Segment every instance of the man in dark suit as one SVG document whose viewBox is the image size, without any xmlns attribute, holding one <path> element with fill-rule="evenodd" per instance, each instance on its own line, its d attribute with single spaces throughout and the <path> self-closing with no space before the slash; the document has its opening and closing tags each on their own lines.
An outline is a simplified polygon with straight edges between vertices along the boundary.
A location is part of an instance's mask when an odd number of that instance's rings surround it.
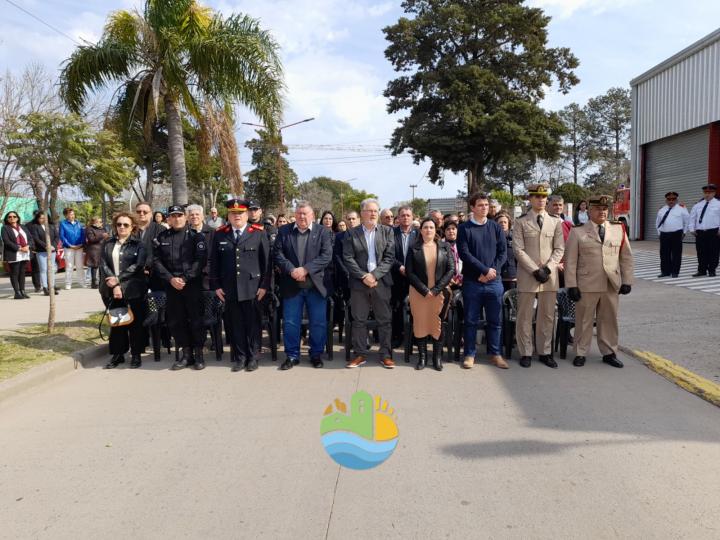
<svg viewBox="0 0 720 540">
<path fill-rule="evenodd" d="M 349 301 L 350 296 L 349 279 L 349 275 L 343 259 L 343 244 L 344 238 L 352 228 L 356 227 L 359 223 L 359 217 L 356 211 L 349 211 L 346 216 L 347 230 L 343 232 L 338 232 L 335 236 L 333 254 L 333 258 L 335 266 L 336 286 L 342 293 L 342 297 L 345 302 Z"/>
<path fill-rule="evenodd" d="M 307 201 L 299 201 L 296 206 L 295 215 L 295 223 L 283 226 L 278 232 L 273 248 L 273 260 L 279 272 L 278 282 L 280 293 L 283 299 L 283 334 L 286 359 L 280 369 L 287 370 L 299 363 L 302 314 L 306 306 L 309 322 L 310 359 L 314 368 L 322 368 L 323 364 L 321 356 L 327 339 L 327 290 L 324 284 L 324 270 L 332 261 L 332 234 L 330 230 L 314 222 L 314 211 Z"/>
<path fill-rule="evenodd" d="M 236 372 L 244 368 L 248 371 L 254 371 L 258 366 L 256 357 L 260 348 L 260 332 L 261 316 L 259 305 L 270 286 L 271 271 L 269 239 L 260 225 L 248 223 L 247 201 L 240 199 L 227 200 L 228 216 L 228 224 L 216 230 L 213 242 L 209 281 L 210 287 L 225 305 L 229 326 L 225 329 L 229 331 L 232 350 L 232 371 Z"/>
<path fill-rule="evenodd" d="M 391 310 L 390 305 L 392 281 L 391 270 L 395 260 L 395 242 L 393 229 L 378 223 L 380 206 L 376 199 L 366 199 L 361 204 L 361 225 L 347 231 L 343 241 L 343 260 L 348 271 L 351 294 L 352 332 L 352 341 L 356 356 L 346 367 L 353 368 L 363 365 L 368 352 L 367 320 L 371 307 L 378 324 L 380 363 L 389 370 L 395 367 L 391 355 Z"/>
<path fill-rule="evenodd" d="M 412 207 L 404 206 L 398 209 L 398 227 L 394 228 L 395 249 L 394 247 L 395 259 L 392 270 L 392 278 L 393 282 L 392 289 L 392 345 L 394 349 L 402 344 L 403 324 L 403 312 L 405 300 L 409 293 L 409 284 L 405 272 L 405 265 L 410 248 L 415 239 L 416 232 L 412 225 L 413 217 Z"/>
</svg>

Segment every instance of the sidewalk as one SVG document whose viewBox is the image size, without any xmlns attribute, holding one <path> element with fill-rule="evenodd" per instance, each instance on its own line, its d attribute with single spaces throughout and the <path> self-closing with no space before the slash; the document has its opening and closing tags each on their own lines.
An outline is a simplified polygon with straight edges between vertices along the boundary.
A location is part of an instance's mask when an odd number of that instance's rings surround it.
<svg viewBox="0 0 720 540">
<path fill-rule="evenodd" d="M 659 282 L 636 278 L 631 294 L 621 298 L 620 313 L 620 344 L 629 349 L 650 351 L 715 382 L 720 382 L 720 338 L 718 334 L 718 322 L 720 318 L 720 298 L 715 295 Z M 632 242 L 632 248 L 636 251 L 657 249 L 657 242 Z M 689 246 L 693 254 L 695 246 Z"/>
<path fill-rule="evenodd" d="M 31 298 L 24 300 L 14 300 L 12 288 L 8 277 L 0 277 L 0 331 L 16 329 L 25 326 L 43 325 L 47 323 L 49 307 L 49 298 L 40 293 L 35 293 L 32 284 L 28 278 L 26 285 L 26 291 Z M 83 319 L 92 314 L 103 310 L 103 305 L 97 289 L 79 289 L 76 284 L 73 289 L 69 291 L 64 290 L 64 275 L 59 282 L 61 286 L 60 294 L 56 296 L 56 322 L 66 322 Z"/>
</svg>

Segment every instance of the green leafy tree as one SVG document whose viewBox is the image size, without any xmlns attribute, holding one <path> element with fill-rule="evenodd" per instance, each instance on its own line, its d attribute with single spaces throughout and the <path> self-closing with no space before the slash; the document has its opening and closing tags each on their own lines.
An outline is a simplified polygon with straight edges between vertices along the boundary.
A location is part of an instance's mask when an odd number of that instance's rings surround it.
<svg viewBox="0 0 720 540">
<path fill-rule="evenodd" d="M 586 108 L 581 107 L 576 103 L 571 103 L 558 113 L 565 127 L 565 134 L 562 141 L 561 157 L 565 168 L 572 174 L 573 182 L 578 185 L 581 175 L 592 165 L 593 155 L 592 127 Z"/>
<path fill-rule="evenodd" d="M 319 188 L 332 194 L 333 203 L 332 208 L 333 213 L 339 218 L 344 218 L 347 212 L 354 210 L 359 211 L 360 202 L 367 198 L 378 198 L 375 194 L 369 193 L 363 190 L 356 190 L 348 181 L 338 180 L 323 176 L 313 178 L 303 185 L 315 185 Z"/>
<path fill-rule="evenodd" d="M 282 176 L 284 184 L 284 191 L 286 202 L 296 197 L 298 193 L 297 187 L 298 181 L 297 174 L 291 168 L 287 159 L 282 155 L 287 155 L 288 149 L 273 132 L 259 128 L 256 132 L 259 136 L 246 142 L 245 146 L 251 150 L 252 154 L 251 161 L 254 168 L 246 174 L 247 179 L 246 186 L 246 194 L 248 198 L 257 199 L 267 209 L 279 208 L 280 197 L 278 175 Z"/>
<path fill-rule="evenodd" d="M 601 183 L 598 178 L 603 179 L 609 174 L 614 174 L 614 181 L 616 185 L 623 181 L 625 172 L 625 165 L 628 155 L 631 115 L 631 99 L 629 89 L 625 88 L 613 87 L 603 95 L 590 99 L 586 107 L 588 119 L 591 127 L 592 151 L 596 160 L 600 165 L 601 171 L 594 175 L 596 185 Z"/>
<path fill-rule="evenodd" d="M 507 189 L 508 196 L 512 199 L 518 187 L 527 184 L 532 178 L 535 165 L 534 161 L 526 156 L 520 155 L 511 155 L 496 164 L 488 173 L 488 179 L 487 183 L 490 187 L 495 188 Z"/>
<path fill-rule="evenodd" d="M 590 194 L 589 190 L 575 183 L 569 182 L 561 185 L 553 191 L 553 194 L 559 195 L 563 197 L 565 203 L 572 203 L 575 209 L 581 200 L 586 200 Z"/>
<path fill-rule="evenodd" d="M 443 169 L 468 173 L 468 192 L 485 188 L 485 172 L 512 155 L 524 155 L 533 160 L 557 155 L 564 127 L 557 114 L 543 110 L 540 105 L 547 87 L 556 80 L 561 92 L 566 93 L 579 81 L 573 71 L 579 63 L 568 48 L 547 48 L 547 26 L 550 20 L 541 9 L 527 7 L 522 0 L 406 0 L 402 4 L 405 13 L 412 15 L 383 30 L 390 44 L 384 55 L 402 75 L 388 84 L 385 94 L 389 99 L 388 112 L 392 114 L 406 112 L 392 136 L 390 147 L 395 155 L 408 151 L 417 163 L 429 157 L 431 163 L 429 175 L 432 182 L 441 182 Z"/>
<path fill-rule="evenodd" d="M 247 107 L 269 127 L 274 127 L 280 116 L 282 104 L 283 75 L 276 44 L 268 32 L 261 30 L 258 21 L 246 16 L 232 15 L 226 18 L 194 0 L 145 0 L 143 13 L 120 10 L 110 14 L 101 39 L 97 44 L 80 46 L 64 64 L 61 75 L 61 96 L 71 110 L 77 112 L 83 108 L 88 92 L 118 82 L 126 106 L 130 102 L 131 117 L 138 103 L 143 104 L 143 123 L 149 123 L 164 111 L 167 124 L 167 151 L 173 191 L 173 202 L 180 204 L 188 203 L 188 193 L 182 122 L 183 113 L 194 118 L 206 128 L 206 141 L 213 140 L 213 133 L 220 130 L 221 152 L 236 150 L 232 130 L 232 102 L 238 102 Z M 234 178 L 234 190 L 241 193 L 243 188 L 237 160 L 227 157 L 222 163 L 229 168 L 227 175 Z M 127 91 L 134 82 L 134 92 Z"/>
<path fill-rule="evenodd" d="M 8 149 L 15 157 L 24 177 L 34 184 L 36 192 L 39 196 L 40 211 L 46 213 L 50 208 L 54 218 L 60 189 L 68 187 L 81 188 L 92 193 L 99 193 L 106 189 L 119 189 L 123 180 L 128 178 L 128 160 L 119 154 L 117 142 L 106 134 L 96 135 L 87 123 L 75 114 L 43 113 L 32 113 L 20 118 L 19 127 L 8 135 Z M 53 333 L 55 324 L 55 295 L 50 294 L 49 299 L 48 332 Z M 48 228 L 46 232 L 46 243 L 48 247 L 48 257 L 52 256 L 49 250 L 51 245 Z M 51 283 L 51 274 L 48 270 L 48 282 Z"/>
</svg>

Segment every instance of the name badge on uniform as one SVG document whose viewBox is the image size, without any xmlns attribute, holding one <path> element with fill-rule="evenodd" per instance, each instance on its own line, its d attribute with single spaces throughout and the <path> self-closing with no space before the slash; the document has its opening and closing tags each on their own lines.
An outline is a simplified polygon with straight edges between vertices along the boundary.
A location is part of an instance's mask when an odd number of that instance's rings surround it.
<svg viewBox="0 0 720 540">
<path fill-rule="evenodd" d="M 160 246 L 161 245 L 164 246 L 168 246 L 172 245 L 168 242 L 161 242 Z"/>
</svg>

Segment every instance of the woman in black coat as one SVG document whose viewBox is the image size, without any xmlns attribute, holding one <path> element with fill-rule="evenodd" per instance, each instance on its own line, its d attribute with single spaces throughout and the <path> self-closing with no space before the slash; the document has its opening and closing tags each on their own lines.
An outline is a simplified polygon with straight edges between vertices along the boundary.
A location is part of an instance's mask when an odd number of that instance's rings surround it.
<svg viewBox="0 0 720 540">
<path fill-rule="evenodd" d="M 413 333 L 418 345 L 419 357 L 416 369 L 424 369 L 427 359 L 427 340 L 429 336 L 433 341 L 433 365 L 436 370 L 443 370 L 440 356 L 442 323 L 441 315 L 450 297 L 448 287 L 454 275 L 455 267 L 454 257 L 449 245 L 438 240 L 435 222 L 429 216 L 421 222 L 420 233 L 408 253 L 405 271 L 410 285 L 409 296 L 410 307 L 413 318 Z"/>
<path fill-rule="evenodd" d="M 507 248 L 507 257 L 506 261 L 500 270 L 504 291 L 516 288 L 517 284 L 517 265 L 514 254 L 512 244 L 513 240 L 512 233 L 512 219 L 509 213 L 501 211 L 495 216 L 495 220 L 501 227 L 506 236 Z"/>
<path fill-rule="evenodd" d="M 50 295 L 50 288 L 54 289 L 54 294 L 58 295 L 58 289 L 55 285 L 56 273 L 56 250 L 58 243 L 58 231 L 51 222 L 49 222 L 45 214 L 38 212 L 35 216 L 32 222 L 28 225 L 34 244 L 34 250 L 39 269 L 40 279 L 41 285 L 46 296 Z M 50 237 L 51 253 L 49 259 L 47 254 L 46 233 L 47 228 Z M 47 272 L 49 263 L 51 266 L 52 287 L 49 286 Z"/>
<path fill-rule="evenodd" d="M 26 227 L 22 225 L 19 215 L 14 211 L 9 211 L 6 215 L 3 221 L 4 224 L 1 235 L 3 243 L 3 260 L 8 263 L 11 283 L 14 290 L 14 299 L 28 299 L 29 297 L 25 291 L 25 278 L 26 266 L 30 260 L 31 251 L 33 248 L 33 241 L 30 232 Z"/>
<path fill-rule="evenodd" d="M 131 358 L 130 368 L 137 368 L 141 366 L 141 356 L 145 346 L 145 335 L 143 324 L 147 309 L 147 283 L 145 275 L 146 254 L 145 247 L 135 233 L 137 228 L 134 216 L 126 212 L 121 212 L 112 217 L 113 236 L 105 242 L 102 249 L 100 265 L 100 293 L 106 306 L 110 305 L 117 307 L 128 304 L 134 315 L 134 321 L 126 326 L 110 328 L 109 348 L 112 358 L 105 368 L 112 369 L 124 362 L 124 354 L 130 350 Z"/>
</svg>

